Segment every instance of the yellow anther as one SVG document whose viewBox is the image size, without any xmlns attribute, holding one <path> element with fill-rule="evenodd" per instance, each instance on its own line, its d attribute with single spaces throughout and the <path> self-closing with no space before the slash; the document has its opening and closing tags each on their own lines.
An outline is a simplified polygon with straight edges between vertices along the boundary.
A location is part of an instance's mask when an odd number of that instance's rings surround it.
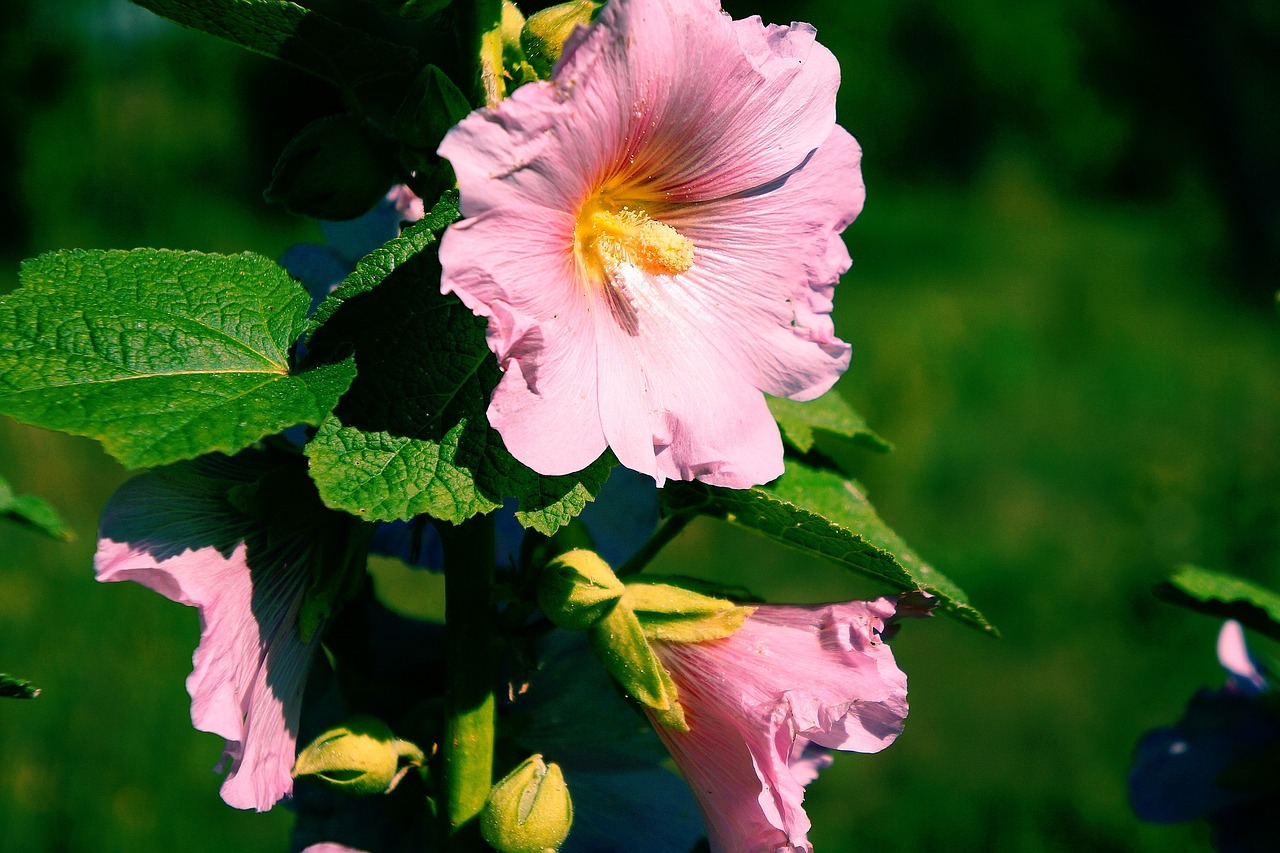
<svg viewBox="0 0 1280 853">
<path fill-rule="evenodd" d="M 674 228 L 651 218 L 644 210 L 625 206 L 615 211 L 598 204 L 588 204 L 581 213 L 576 232 L 578 254 L 590 269 L 612 273 L 621 264 L 631 264 L 643 272 L 659 275 L 675 275 L 687 271 L 694 262 L 694 244 Z"/>
</svg>

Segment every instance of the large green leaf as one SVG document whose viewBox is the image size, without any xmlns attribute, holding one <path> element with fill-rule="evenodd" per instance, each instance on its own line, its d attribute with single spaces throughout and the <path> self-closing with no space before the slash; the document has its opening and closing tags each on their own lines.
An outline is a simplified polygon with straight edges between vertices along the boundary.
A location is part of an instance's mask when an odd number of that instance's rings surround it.
<svg viewBox="0 0 1280 853">
<path fill-rule="evenodd" d="M 784 476 L 771 486 L 739 491 L 690 483 L 669 484 L 662 494 L 668 512 L 695 512 L 721 518 L 756 531 L 782 543 L 822 557 L 902 591 L 922 590 L 938 598 L 938 609 L 982 631 L 995 634 L 995 629 L 978 610 L 972 607 L 961 589 L 914 553 L 878 516 L 858 484 L 835 473 L 788 460 Z"/>
<path fill-rule="evenodd" d="M 549 535 L 577 515 L 598 492 L 614 462 L 609 453 L 577 475 L 541 477 L 514 460 L 484 417 L 488 399 L 499 378 L 499 368 L 485 342 L 484 323 L 455 297 L 441 295 L 435 232 L 459 215 L 453 194 L 398 238 L 363 259 L 349 278 L 317 310 L 309 345 L 319 359 L 353 349 L 361 372 L 348 394 L 307 446 L 312 475 L 326 504 L 372 520 L 406 519 L 423 513 L 453 523 L 498 508 L 506 496 L 518 499 L 520 522 Z"/>
<path fill-rule="evenodd" d="M 71 539 L 71 532 L 57 512 L 43 500 L 32 495 L 16 495 L 7 481 L 0 477 L 0 517 L 8 518 L 35 529 L 55 538 Z"/>
<path fill-rule="evenodd" d="M 1244 579 L 1188 565 L 1183 567 L 1168 581 L 1155 587 L 1156 594 L 1165 599 L 1197 611 L 1225 619 L 1234 619 L 1251 629 L 1280 641 L 1280 594 Z"/>
<path fill-rule="evenodd" d="M 22 264 L 22 287 L 0 300 L 0 411 L 37 426 L 95 438 L 127 468 L 154 466 L 215 451 L 233 453 L 266 436 L 299 423 L 320 424 L 354 377 L 354 364 L 334 362 L 300 374 L 290 371 L 290 353 L 302 330 L 308 301 L 305 291 L 276 264 L 257 255 L 223 256 L 140 248 L 132 251 L 68 251 L 51 253 Z"/>
<path fill-rule="evenodd" d="M 892 445 L 869 428 L 864 419 L 834 390 L 810 402 L 797 402 L 780 398 L 766 397 L 771 412 L 781 428 L 784 439 L 798 451 L 806 453 L 813 449 L 815 442 L 815 430 L 850 439 L 860 447 L 878 452 L 886 452 L 892 449 Z"/>
<path fill-rule="evenodd" d="M 132 0 L 136 4 L 178 24 L 214 35 L 253 51 L 285 62 L 341 86 L 352 86 L 394 74 L 411 74 L 417 69 L 416 52 L 408 47 L 375 37 L 363 31 L 344 26 L 302 6 L 282 0 Z"/>
</svg>

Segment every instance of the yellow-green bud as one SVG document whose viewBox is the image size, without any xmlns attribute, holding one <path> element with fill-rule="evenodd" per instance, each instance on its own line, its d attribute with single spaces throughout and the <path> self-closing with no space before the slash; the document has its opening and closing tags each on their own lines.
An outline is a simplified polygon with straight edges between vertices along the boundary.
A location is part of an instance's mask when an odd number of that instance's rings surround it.
<svg viewBox="0 0 1280 853">
<path fill-rule="evenodd" d="M 356 715 L 319 736 L 299 754 L 292 772 L 293 777 L 310 777 L 327 786 L 350 794 L 361 795 L 388 793 L 395 788 L 410 766 L 420 765 L 426 758 L 415 745 L 396 739 L 388 726 L 377 718 L 365 715 Z M 405 768 L 399 767 L 401 757 L 409 759 Z"/>
<path fill-rule="evenodd" d="M 571 630 L 586 630 L 609 613 L 626 589 L 605 561 L 591 550 L 575 549 L 557 557 L 544 568 L 539 577 L 537 596 L 539 606 L 551 621 L 559 627 Z"/>
<path fill-rule="evenodd" d="M 480 818 L 480 828 L 485 841 L 500 853 L 554 853 L 568 836 L 573 820 L 572 802 L 560 768 L 556 763 L 545 763 L 541 755 L 532 755 L 493 787 Z"/>
<path fill-rule="evenodd" d="M 595 16 L 602 4 L 588 0 L 572 0 L 534 13 L 528 18 L 520 34 L 520 44 L 528 61 L 541 79 L 549 79 L 553 67 L 562 54 L 564 45 L 577 26 L 589 24 Z"/>
</svg>

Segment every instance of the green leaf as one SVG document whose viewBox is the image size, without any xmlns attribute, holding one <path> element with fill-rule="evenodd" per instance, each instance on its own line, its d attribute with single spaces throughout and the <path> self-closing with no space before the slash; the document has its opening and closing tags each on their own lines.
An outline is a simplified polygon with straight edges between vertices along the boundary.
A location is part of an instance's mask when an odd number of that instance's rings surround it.
<svg viewBox="0 0 1280 853">
<path fill-rule="evenodd" d="M 72 538 L 71 531 L 53 508 L 40 498 L 30 495 L 16 495 L 7 481 L 0 477 L 0 517 L 4 517 L 33 528 L 52 537 L 67 540 Z"/>
<path fill-rule="evenodd" d="M 349 220 L 361 216 L 383 197 L 397 180 L 388 142 L 367 125 L 347 115 L 336 115 L 316 120 L 302 129 L 284 148 L 274 168 L 271 182 L 263 194 L 267 201 L 282 204 L 293 213 L 328 220 Z"/>
<path fill-rule="evenodd" d="M 1188 565 L 1181 567 L 1175 575 L 1154 589 L 1159 597 L 1199 612 L 1226 619 L 1235 619 L 1246 627 L 1280 641 L 1280 594 L 1241 578 Z"/>
<path fill-rule="evenodd" d="M 405 20 L 414 21 L 423 20 L 434 15 L 449 5 L 452 0 L 369 0 L 381 11 L 387 15 Z"/>
<path fill-rule="evenodd" d="M 136 4 L 178 24 L 219 37 L 252 51 L 280 60 L 342 87 L 350 87 L 391 75 L 410 75 L 416 70 L 417 60 L 415 50 L 337 23 L 303 6 L 281 0 L 131 0 Z"/>
<path fill-rule="evenodd" d="M 8 698 L 31 699 L 36 697 L 42 692 L 29 681 L 0 672 L 0 698 Z"/>
<path fill-rule="evenodd" d="M 815 400 L 801 403 L 781 398 L 766 397 L 770 409 L 782 430 L 784 439 L 799 452 L 806 453 L 813 449 L 815 441 L 814 431 L 819 430 L 850 439 L 859 446 L 877 452 L 887 452 L 892 450 L 892 445 L 869 428 L 863 418 L 834 390 Z"/>
<path fill-rule="evenodd" d="M 308 299 L 304 290 L 273 262 L 256 255 L 223 256 L 140 248 L 132 251 L 68 251 L 51 253 L 23 263 L 20 288 L 0 300 L 0 411 L 27 423 L 100 440 L 107 451 L 129 468 L 159 465 L 215 451 L 233 453 L 268 435 L 299 423 L 320 424 L 355 376 L 351 359 L 299 373 L 290 372 L 290 353 L 303 328 Z"/>
<path fill-rule="evenodd" d="M 449 129 L 466 117 L 472 108 L 466 96 L 446 74 L 434 65 L 427 65 L 414 81 L 396 113 L 393 122 L 396 137 L 408 145 L 434 152 Z"/>
<path fill-rule="evenodd" d="M 938 599 L 938 609 L 993 636 L 997 632 L 980 612 L 971 606 L 960 588 L 917 556 L 878 516 L 858 484 L 830 471 L 815 469 L 788 459 L 784 476 L 771 486 L 746 490 L 731 490 L 694 483 L 669 484 L 662 492 L 668 512 L 695 512 L 725 519 L 756 531 L 786 545 L 822 557 L 902 591 L 924 590 Z"/>
<path fill-rule="evenodd" d="M 496 509 L 507 496 L 519 500 L 519 522 L 549 536 L 577 515 L 597 494 L 614 462 L 610 453 L 576 475 L 541 477 L 514 460 L 484 417 L 489 397 L 501 373 L 485 342 L 485 323 L 453 296 L 441 295 L 435 232 L 458 216 L 456 195 L 451 195 L 402 235 L 363 259 L 344 283 L 317 310 L 309 345 L 318 358 L 354 350 L 361 373 L 338 407 L 307 446 L 312 475 L 326 504 L 371 520 L 407 519 L 423 513 L 454 523 Z"/>
</svg>

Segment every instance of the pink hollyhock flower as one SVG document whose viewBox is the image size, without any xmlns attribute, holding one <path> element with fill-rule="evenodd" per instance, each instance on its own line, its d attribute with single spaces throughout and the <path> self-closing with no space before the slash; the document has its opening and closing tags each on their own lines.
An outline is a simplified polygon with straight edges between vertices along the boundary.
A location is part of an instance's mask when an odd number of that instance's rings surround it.
<svg viewBox="0 0 1280 853">
<path fill-rule="evenodd" d="M 870 753 L 884 749 L 900 734 L 907 712 L 906 681 L 882 635 L 898 611 L 894 598 L 816 606 L 759 606 L 738 632 L 724 639 L 688 644 L 652 643 L 675 683 L 689 729 L 684 733 L 655 723 L 655 727 L 699 801 L 713 853 L 812 853 L 806 834 L 811 825 L 802 806 L 804 788 L 830 760 L 822 748 Z"/>
<path fill-rule="evenodd" d="M 133 580 L 170 599 L 199 609 L 201 635 L 187 689 L 192 698 L 191 715 L 195 728 L 221 735 L 227 742 L 218 770 L 230 766 L 220 793 L 231 806 L 267 810 L 292 791 L 291 769 L 296 755 L 296 735 L 305 680 L 321 637 L 318 629 L 304 640 L 298 624 L 310 567 L 303 557 L 310 543 L 300 536 L 268 539 L 261 521 L 237 511 L 226 499 L 230 489 L 250 483 L 262 469 L 231 458 L 205 457 L 198 461 L 140 475 L 125 483 L 109 500 L 101 519 L 95 569 L 99 581 Z"/>
<path fill-rule="evenodd" d="M 758 17 L 733 21 L 711 0 L 611 0 L 595 23 L 574 32 L 550 80 L 523 86 L 495 108 L 476 111 L 451 130 L 438 150 L 456 169 L 465 219 L 448 229 L 441 247 L 442 287 L 488 321 L 488 341 L 504 371 L 487 412 L 513 456 L 543 475 L 576 472 L 610 447 L 623 464 L 663 482 L 669 477 L 742 488 L 774 479 L 783 472 L 780 436 L 761 393 L 807 401 L 827 391 L 849 363 L 849 346 L 835 338 L 830 314 L 834 284 L 851 262 L 839 235 L 860 211 L 864 196 L 858 144 L 834 122 L 839 66 L 810 25 L 764 26 Z"/>
</svg>

